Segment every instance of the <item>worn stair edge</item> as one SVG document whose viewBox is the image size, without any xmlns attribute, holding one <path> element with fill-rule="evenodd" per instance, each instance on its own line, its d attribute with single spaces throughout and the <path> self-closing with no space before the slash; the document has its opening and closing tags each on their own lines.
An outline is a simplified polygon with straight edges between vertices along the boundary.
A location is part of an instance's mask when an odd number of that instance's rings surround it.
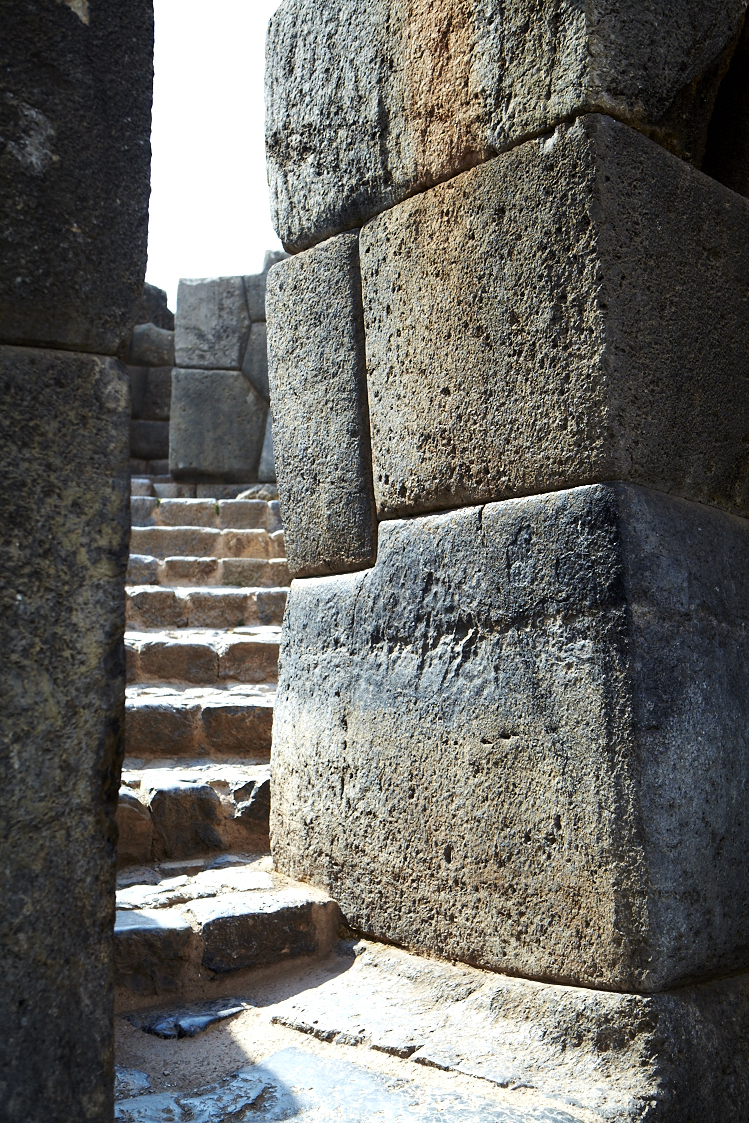
<svg viewBox="0 0 749 1123">
<path fill-rule="evenodd" d="M 117 812 L 118 838 L 118 865 L 146 864 L 156 861 L 185 859 L 224 852 L 266 851 L 269 847 L 270 773 L 268 764 L 183 767 L 170 764 L 160 767 L 123 769 Z"/>
<path fill-rule="evenodd" d="M 196 695 L 190 688 L 164 688 L 163 692 L 148 693 L 135 686 L 127 689 L 125 716 L 125 752 L 130 757 L 145 759 L 172 757 L 185 757 L 214 759 L 244 757 L 248 762 L 265 760 L 270 756 L 275 693 L 272 688 L 252 694 L 245 694 L 228 690 L 207 690 L 205 696 Z"/>
<path fill-rule="evenodd" d="M 289 587 L 291 578 L 285 557 L 269 558 L 217 558 L 210 556 L 179 555 L 163 559 L 150 555 L 130 554 L 126 579 L 127 586 L 207 586 L 275 588 Z"/>
<path fill-rule="evenodd" d="M 259 970 L 292 960 L 309 961 L 329 955 L 343 922 L 337 904 L 325 894 L 308 886 L 293 885 L 266 891 L 228 893 L 205 899 L 195 900 L 175 908 L 118 910 L 115 925 L 115 999 L 118 1010 L 134 1009 L 179 995 L 180 1000 L 221 995 L 223 987 L 249 986 Z"/>
<path fill-rule="evenodd" d="M 228 630 L 187 629 L 164 632 L 125 632 L 127 683 L 164 683 L 206 685 L 221 685 L 225 683 L 274 683 L 277 679 L 280 633 L 276 626 Z"/>
<path fill-rule="evenodd" d="M 128 629 L 145 631 L 187 627 L 230 628 L 241 626 L 265 626 L 282 624 L 288 593 L 288 587 L 265 587 L 189 586 L 170 588 L 147 585 L 126 586 L 126 625 Z"/>
<path fill-rule="evenodd" d="M 132 526 L 131 531 L 130 548 L 132 554 L 155 557 L 161 560 L 172 557 L 233 558 L 272 559 L 284 556 L 283 531 L 269 532 L 263 529 L 220 529 L 191 525 L 172 525 L 168 526 Z"/>
<path fill-rule="evenodd" d="M 282 531 L 279 501 L 249 500 L 223 500 L 184 498 L 162 498 L 146 493 L 131 496 L 131 526 L 146 527 L 162 526 L 171 527 L 197 527 L 219 529 L 261 529 L 271 533 Z M 138 486 L 145 491 L 147 484 L 143 483 Z"/>
</svg>

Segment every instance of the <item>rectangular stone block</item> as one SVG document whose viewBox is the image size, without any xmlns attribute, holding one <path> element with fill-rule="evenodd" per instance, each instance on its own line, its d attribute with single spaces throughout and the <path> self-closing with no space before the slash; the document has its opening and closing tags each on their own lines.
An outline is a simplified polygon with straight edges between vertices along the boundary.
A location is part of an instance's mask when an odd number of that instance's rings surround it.
<svg viewBox="0 0 749 1123">
<path fill-rule="evenodd" d="M 172 366 L 149 368 L 144 388 L 140 416 L 145 419 L 160 421 L 168 421 L 170 417 L 172 373 Z"/>
<path fill-rule="evenodd" d="M 239 371 L 175 369 L 173 373 L 170 433 L 170 470 L 175 479 L 201 483 L 211 482 L 244 483 L 256 480 L 268 408 Z"/>
<path fill-rule="evenodd" d="M 626 992 L 648 992 L 744 970 L 749 962 L 749 820 L 746 809 L 749 781 L 749 522 L 707 507 L 624 484 L 605 484 L 380 525 L 378 563 L 365 573 L 293 582 L 284 621 L 273 737 L 272 846 L 277 869 L 328 889 L 353 927 L 418 951 L 541 980 Z"/>
<path fill-rule="evenodd" d="M 226 369 L 237 370 L 241 368 L 250 328 L 250 321 L 245 294 L 244 278 L 239 276 L 202 279 L 181 279 L 178 287 L 177 310 L 175 320 L 175 362 L 178 367 L 205 369 Z"/>
<path fill-rule="evenodd" d="M 266 298 L 267 269 L 259 274 L 248 275 L 244 277 L 245 290 L 249 315 L 252 323 L 264 322 L 266 318 L 265 302 Z"/>
<path fill-rule="evenodd" d="M 148 459 L 155 459 L 169 454 L 169 422 L 133 419 L 131 423 L 131 440 L 130 449 L 133 457 Z"/>
<path fill-rule="evenodd" d="M 746 5 L 744 0 L 688 0 L 678 5 L 655 0 L 620 3 L 608 0 L 591 8 L 565 0 L 511 0 L 500 8 L 471 0 L 346 0 L 332 7 L 307 0 L 282 4 L 270 20 L 266 54 L 266 145 L 273 223 L 286 249 L 298 250 L 363 222 L 408 197 L 525 140 L 586 112 L 606 112 L 640 129 L 698 167 L 703 157 L 714 100 L 738 39 Z"/>
<path fill-rule="evenodd" d="M 274 456 L 283 516 L 289 569 L 293 576 L 346 572 L 370 565 L 376 554 L 376 520 L 372 487 L 358 239 L 358 234 L 344 234 L 308 252 L 275 265 L 269 275 L 267 295 L 269 374 L 272 404 Z"/>
<path fill-rule="evenodd" d="M 269 401 L 267 346 L 267 331 L 265 323 L 254 323 L 251 329 L 245 354 L 242 365 L 242 372 L 256 391 L 265 401 Z"/>
<path fill-rule="evenodd" d="M 133 328 L 130 340 L 128 354 L 128 361 L 136 366 L 153 367 L 172 367 L 175 361 L 174 340 L 174 332 L 158 327 L 151 322 L 137 325 Z"/>
<path fill-rule="evenodd" d="M 266 428 L 258 471 L 258 478 L 260 482 L 276 482 L 277 478 L 275 466 L 275 458 L 273 440 L 272 413 L 269 413 L 266 423 Z"/>
<path fill-rule="evenodd" d="M 114 5 L 95 0 L 84 3 L 22 0 L 3 5 L 3 30 L 0 54 L 3 88 L 0 127 L 3 143 L 0 161 L 0 342 L 106 354 L 117 353 L 131 331 L 142 290 L 146 261 L 150 167 L 153 36 L 153 0 Z"/>
<path fill-rule="evenodd" d="M 124 645 L 124 582 L 128 553 L 129 511 L 129 389 L 125 368 L 116 360 L 87 354 L 2 346 L 0 350 L 0 439 L 6 467 L 0 502 L 3 532 L 0 542 L 0 629 L 3 671 L 0 680 L 0 784 L 0 942 L 3 964 L 0 986 L 0 1118 L 9 1123 L 72 1119 L 104 1123 L 112 1114 L 113 1025 L 111 1016 L 115 859 L 115 810 L 120 767 L 125 685 Z M 9 28 L 16 19 L 8 10 Z"/>
<path fill-rule="evenodd" d="M 610 480 L 627 480 L 745 515 L 749 510 L 749 306 L 743 297 L 749 283 L 749 201 L 717 184 L 629 127 L 595 114 L 519 147 L 378 217 L 361 231 L 361 252 L 375 492 L 381 518 Z"/>
</svg>

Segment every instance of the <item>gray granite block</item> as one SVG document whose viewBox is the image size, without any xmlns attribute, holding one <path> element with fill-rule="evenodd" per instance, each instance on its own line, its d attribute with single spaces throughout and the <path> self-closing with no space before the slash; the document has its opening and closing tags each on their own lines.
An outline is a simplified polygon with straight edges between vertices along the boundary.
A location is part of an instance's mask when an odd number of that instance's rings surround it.
<svg viewBox="0 0 749 1123">
<path fill-rule="evenodd" d="M 136 0 L 124 5 L 106 5 L 101 0 L 61 3 L 56 0 L 24 0 L 3 5 L 0 56 L 4 92 L 0 101 L 0 180 L 0 342 L 106 354 L 116 354 L 130 333 L 143 288 L 147 246 L 153 42 L 153 5 L 151 0 Z"/>
<path fill-rule="evenodd" d="M 268 407 L 255 392 L 241 373 L 218 370 L 192 370 L 174 369 L 173 374 L 170 431 L 170 471 L 176 480 L 200 483 L 216 482 L 229 484 L 250 482 L 256 478 L 261 453 Z"/>
<path fill-rule="evenodd" d="M 267 269 L 260 274 L 246 275 L 244 279 L 248 310 L 250 319 L 253 323 L 265 321 L 266 317 L 265 303 L 266 293 Z"/>
<path fill-rule="evenodd" d="M 267 330 L 265 322 L 254 322 L 251 329 L 242 365 L 242 372 L 259 395 L 267 402 L 269 401 L 268 365 L 267 350 Z"/>
<path fill-rule="evenodd" d="M 201 279 L 181 279 L 179 283 L 175 324 L 175 365 L 185 368 L 237 370 L 241 368 L 250 328 L 250 318 L 248 312 L 243 278 L 239 276 Z"/>
<path fill-rule="evenodd" d="M 285 616 L 273 734 L 271 834 L 276 868 L 329 890 L 354 928 L 416 950 L 536 979 L 620 991 L 649 993 L 749 967 L 749 822 L 745 809 L 749 786 L 749 521 L 628 484 L 606 484 L 380 525 L 378 563 L 365 573 L 293 582 Z"/>
<path fill-rule="evenodd" d="M 174 332 L 158 327 L 151 323 L 136 325 L 133 329 L 129 344 L 128 361 L 135 365 L 153 367 L 173 366 L 175 361 L 174 338 Z"/>
<path fill-rule="evenodd" d="M 408 197 L 582 113 L 605 112 L 636 127 L 696 165 L 702 160 L 714 98 L 736 45 L 746 7 L 745 0 L 685 0 L 677 5 L 660 0 L 606 0 L 592 7 L 563 0 L 511 0 L 501 6 L 467 0 L 345 0 L 333 6 L 307 0 L 282 3 L 270 21 L 266 53 L 266 145 L 273 223 L 286 249 L 298 250 L 363 222 Z"/>
<path fill-rule="evenodd" d="M 371 472 L 358 235 L 351 232 L 274 266 L 269 275 L 267 297 L 269 373 L 272 406 L 274 451 L 290 572 L 295 576 L 343 572 L 370 566 L 376 554 L 376 526 Z"/>
<path fill-rule="evenodd" d="M 375 491 L 380 517 L 389 517 L 615 479 L 642 484 L 743 515 L 749 514 L 749 320 L 749 201 L 703 175 L 632 129 L 603 116 L 591 115 L 513 150 L 379 216 L 361 231 L 361 258 Z"/>
<path fill-rule="evenodd" d="M 129 522 L 128 377 L 119 361 L 86 354 L 4 346 L 0 348 L 0 435 L 5 461 L 0 552 L 0 627 L 4 669 L 0 682 L 0 773 L 3 795 L 0 811 L 0 945 L 4 951 L 0 988 L 0 1118 L 9 1123 L 75 1119 L 102 1123 L 111 1116 L 113 1047 L 111 1008 L 115 859 L 115 817 L 124 713 L 125 673 L 123 638 Z"/>
</svg>

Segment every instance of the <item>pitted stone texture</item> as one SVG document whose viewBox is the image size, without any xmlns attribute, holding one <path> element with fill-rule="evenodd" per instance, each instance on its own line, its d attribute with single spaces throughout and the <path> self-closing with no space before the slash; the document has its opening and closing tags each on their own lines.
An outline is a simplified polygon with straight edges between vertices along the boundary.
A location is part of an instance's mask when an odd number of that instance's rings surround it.
<svg viewBox="0 0 749 1123">
<path fill-rule="evenodd" d="M 183 279 L 179 282 L 177 308 L 175 323 L 175 364 L 181 368 L 240 370 L 250 329 L 250 321 L 245 294 L 244 279 L 240 276 L 202 279 Z"/>
<path fill-rule="evenodd" d="M 375 492 L 380 516 L 389 517 L 615 479 L 639 483 L 746 516 L 749 511 L 749 309 L 743 295 L 749 284 L 749 202 L 689 167 L 634 130 L 596 114 L 559 128 L 552 137 L 527 143 L 377 218 L 360 233 Z"/>
<path fill-rule="evenodd" d="M 377 566 L 363 574 L 293 583 L 284 623 L 273 744 L 271 835 L 277 868 L 330 890 L 354 927 L 412 948 L 538 979 L 642 993 L 746 968 L 749 961 L 747 931 L 749 826 L 743 811 L 749 783 L 748 521 L 644 489 L 613 483 L 381 525 Z"/>
<path fill-rule="evenodd" d="M 0 943 L 4 952 L 0 990 L 0 1118 L 9 1123 L 38 1123 L 53 1119 L 106 1120 L 111 1113 L 112 1024 L 111 1017 L 113 891 L 115 870 L 115 816 L 124 708 L 124 583 L 129 532 L 128 380 L 120 362 L 91 355 L 4 346 L 0 350 L 0 439 L 5 463 L 0 550 L 0 616 L 2 636 L 0 767 L 3 795 L 0 813 Z M 6 6 L 9 32 L 15 19 Z"/>
<path fill-rule="evenodd" d="M 171 473 L 175 479 L 202 483 L 214 480 L 229 483 L 240 483 L 256 479 L 268 408 L 239 371 L 174 369 L 172 379 L 172 390 L 169 463 Z"/>
<path fill-rule="evenodd" d="M 345 234 L 275 266 L 269 274 L 267 298 L 269 366 L 273 419 L 274 454 L 282 508 L 289 570 L 294 577 L 351 571 L 372 564 L 376 553 L 376 521 L 372 488 L 358 235 Z"/>
<path fill-rule="evenodd" d="M 592 9 L 568 0 L 513 0 L 500 6 L 474 0 L 347 0 L 332 7 L 307 0 L 282 4 L 270 21 L 266 55 L 266 147 L 274 226 L 287 248 L 297 250 L 362 223 L 413 194 L 581 113 L 607 112 L 655 137 L 660 143 L 700 166 L 714 97 L 736 44 L 746 0 L 690 0 L 677 6 L 662 0 L 638 0 L 623 6 L 608 0 Z"/>
<path fill-rule="evenodd" d="M 116 6 L 93 0 L 81 5 L 87 18 L 74 10 L 78 5 L 50 0 L 24 0 L 4 5 L 0 62 L 4 90 L 0 103 L 0 179 L 4 185 L 0 202 L 0 341 L 105 354 L 116 354 L 129 335 L 141 296 L 146 262 L 150 162 L 153 38 L 153 6 L 151 0 Z"/>
</svg>

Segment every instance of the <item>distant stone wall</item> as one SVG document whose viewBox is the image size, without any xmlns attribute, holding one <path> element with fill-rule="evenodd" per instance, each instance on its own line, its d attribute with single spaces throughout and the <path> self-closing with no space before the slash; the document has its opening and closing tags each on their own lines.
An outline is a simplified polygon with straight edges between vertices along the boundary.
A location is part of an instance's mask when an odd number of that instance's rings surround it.
<svg viewBox="0 0 749 1123">
<path fill-rule="evenodd" d="M 270 266 L 287 255 L 268 252 L 261 273 L 252 275 L 180 281 L 175 322 L 175 369 L 173 374 L 169 461 L 171 474 L 176 480 L 197 483 L 275 482 L 272 428 L 269 407 L 265 299 L 267 274 Z"/>
</svg>

